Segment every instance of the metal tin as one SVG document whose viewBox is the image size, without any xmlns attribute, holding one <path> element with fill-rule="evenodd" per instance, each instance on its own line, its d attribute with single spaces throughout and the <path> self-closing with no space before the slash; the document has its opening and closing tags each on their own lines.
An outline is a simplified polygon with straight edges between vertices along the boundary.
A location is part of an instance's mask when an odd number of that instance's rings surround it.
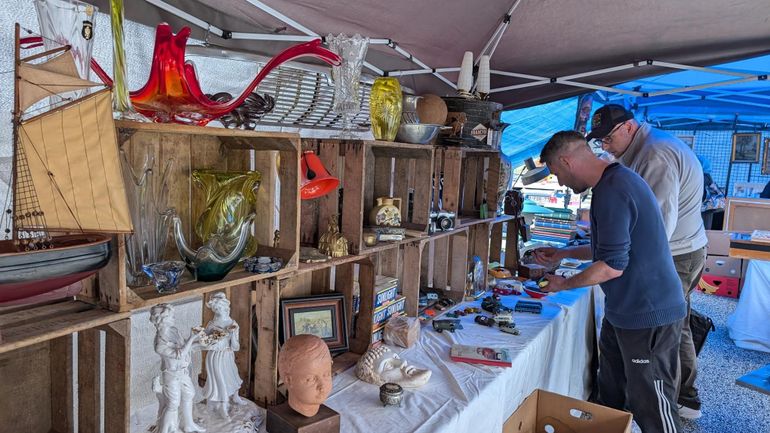
<svg viewBox="0 0 770 433">
<path fill-rule="evenodd" d="M 380 392 L 379 397 L 384 406 L 392 405 L 401 407 L 401 404 L 403 396 L 403 389 L 400 385 L 393 383 L 386 383 L 380 386 Z"/>
</svg>

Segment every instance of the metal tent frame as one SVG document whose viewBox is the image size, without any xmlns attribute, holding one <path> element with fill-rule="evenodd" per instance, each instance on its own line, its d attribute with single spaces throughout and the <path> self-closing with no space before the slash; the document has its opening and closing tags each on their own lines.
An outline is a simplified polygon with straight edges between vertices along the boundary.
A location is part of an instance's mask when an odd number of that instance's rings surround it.
<svg viewBox="0 0 770 433">
<path fill-rule="evenodd" d="M 733 91 L 715 88 L 756 81 L 767 81 L 768 73 L 751 73 L 712 67 L 693 66 L 651 59 L 559 77 L 546 77 L 509 71 L 491 70 L 490 74 L 518 79 L 521 83 L 491 89 L 489 93 L 498 93 L 539 86 L 558 84 L 597 92 L 600 99 L 606 102 L 615 102 L 622 99 L 639 112 L 652 106 L 692 100 L 705 100 L 726 102 L 740 106 L 752 106 L 770 110 L 770 95 L 761 94 L 762 89 L 751 89 Z M 600 76 L 626 70 L 643 68 L 667 69 L 681 71 L 693 71 L 715 74 L 725 79 L 695 85 L 664 88 L 646 92 L 640 88 L 626 88 L 621 85 L 610 86 L 593 84 L 589 81 Z M 288 35 L 236 32 L 221 29 L 162 0 L 143 0 L 149 3 L 224 39 L 294 42 L 301 42 L 323 37 L 301 23 L 259 0 L 245 0 L 250 4 L 305 35 Z M 460 67 L 433 68 L 400 46 L 392 38 L 371 38 L 370 45 L 385 45 L 418 67 L 416 69 L 394 70 L 384 70 L 369 62 L 365 62 L 364 66 L 376 75 L 387 76 L 433 75 L 451 88 L 456 90 L 456 85 L 443 74 L 458 72 Z M 510 24 L 511 18 L 522 0 L 515 0 L 500 21 L 477 58 L 476 65 L 482 55 L 493 55 Z M 661 118 L 665 121 L 675 120 L 683 126 L 710 120 L 698 115 L 688 118 Z M 675 94 L 677 98 L 663 98 Z M 734 118 L 729 124 L 736 125 Z M 646 75 L 640 71 L 639 76 Z"/>
</svg>

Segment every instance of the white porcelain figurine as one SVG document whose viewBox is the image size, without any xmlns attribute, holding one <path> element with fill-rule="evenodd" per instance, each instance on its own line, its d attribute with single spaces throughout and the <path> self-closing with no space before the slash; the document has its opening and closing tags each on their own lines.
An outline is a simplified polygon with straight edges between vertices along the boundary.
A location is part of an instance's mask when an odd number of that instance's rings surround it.
<svg viewBox="0 0 770 433">
<path fill-rule="evenodd" d="M 199 432 L 205 432 L 204 428 L 196 424 L 193 419 L 193 401 L 195 394 L 195 387 L 192 380 L 190 370 L 192 360 L 191 353 L 193 349 L 198 349 L 197 340 L 202 337 L 202 333 L 192 333 L 187 339 L 183 338 L 174 324 L 174 310 L 172 306 L 167 304 L 159 304 L 152 308 L 150 314 L 150 321 L 155 325 L 157 330 L 154 342 L 154 350 L 161 358 L 161 375 L 155 378 L 154 385 L 159 402 L 159 407 L 156 433 L 177 433 L 181 429 L 184 433 Z"/>
<path fill-rule="evenodd" d="M 229 418 L 229 401 L 240 406 L 246 403 L 238 394 L 242 382 L 236 365 L 234 352 L 239 350 L 239 326 L 230 316 L 230 302 L 222 292 L 213 294 L 207 303 L 207 307 L 214 313 L 214 318 L 206 324 L 204 341 L 207 343 L 203 349 L 208 351 L 206 358 L 206 367 L 207 377 L 203 393 L 208 405 L 219 406 L 215 409 L 225 418 Z"/>
<path fill-rule="evenodd" d="M 401 358 L 387 346 L 382 345 L 370 349 L 362 356 L 357 365 L 356 370 L 357 377 L 363 381 L 379 386 L 385 383 L 394 383 L 399 385 L 404 388 L 414 388 L 419 387 L 428 382 L 432 372 L 426 369 L 421 369 L 408 365 L 407 361 Z"/>
</svg>

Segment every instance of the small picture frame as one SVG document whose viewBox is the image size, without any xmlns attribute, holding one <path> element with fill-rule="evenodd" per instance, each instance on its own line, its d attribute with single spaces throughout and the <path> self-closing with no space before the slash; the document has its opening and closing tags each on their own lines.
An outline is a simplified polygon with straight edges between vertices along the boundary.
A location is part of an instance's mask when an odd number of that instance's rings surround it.
<svg viewBox="0 0 770 433">
<path fill-rule="evenodd" d="M 770 138 L 766 138 L 764 139 L 763 162 L 761 168 L 761 175 L 770 175 Z"/>
<path fill-rule="evenodd" d="M 349 347 L 345 302 L 343 294 L 329 294 L 315 296 L 281 299 L 281 329 L 283 342 L 296 335 L 305 334 L 315 335 L 324 340 L 333 354 L 347 352 Z"/>
<path fill-rule="evenodd" d="M 759 161 L 760 145 L 761 134 L 757 133 L 734 133 L 732 141 L 732 151 L 731 162 L 742 163 L 755 163 Z"/>
<path fill-rule="evenodd" d="M 693 135 L 678 135 L 677 138 L 678 138 L 687 145 L 690 149 L 694 149 L 695 136 Z"/>
</svg>

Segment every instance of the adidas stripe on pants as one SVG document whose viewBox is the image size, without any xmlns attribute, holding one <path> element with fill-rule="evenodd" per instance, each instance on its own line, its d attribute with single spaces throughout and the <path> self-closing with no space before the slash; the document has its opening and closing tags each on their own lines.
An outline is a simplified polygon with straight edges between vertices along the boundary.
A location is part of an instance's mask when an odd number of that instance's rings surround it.
<svg viewBox="0 0 770 433">
<path fill-rule="evenodd" d="M 643 433 L 681 433 L 681 426 L 677 408 L 677 389 L 679 381 L 679 344 L 682 325 L 681 321 L 653 328 L 637 329 L 622 329 L 613 327 L 605 318 L 602 325 L 599 347 L 599 369 L 597 379 L 598 392 L 597 399 L 600 404 L 631 412 Z"/>
</svg>

